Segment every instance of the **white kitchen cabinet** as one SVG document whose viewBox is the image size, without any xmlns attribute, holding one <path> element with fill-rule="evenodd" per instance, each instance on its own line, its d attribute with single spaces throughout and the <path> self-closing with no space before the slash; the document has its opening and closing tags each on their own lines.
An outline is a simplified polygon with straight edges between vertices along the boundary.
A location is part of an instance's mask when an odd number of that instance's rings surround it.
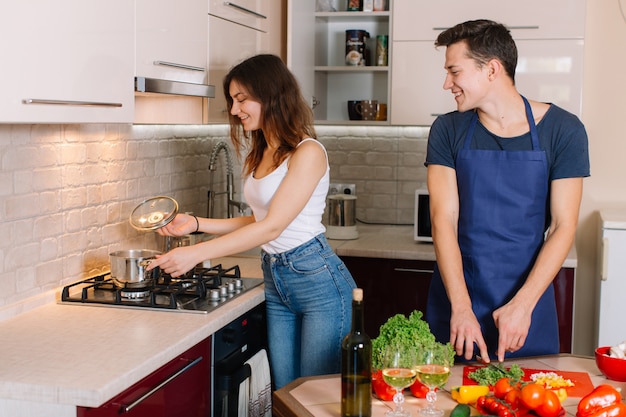
<svg viewBox="0 0 626 417">
<path fill-rule="evenodd" d="M 392 100 L 391 125 L 431 125 L 437 116 L 455 110 L 457 105 L 450 91 L 442 89 L 446 74 L 444 68 L 445 48 L 434 49 L 433 41 L 404 41 L 394 43 L 394 52 L 392 60 L 393 74 L 391 92 Z M 583 40 L 549 39 L 547 40 L 516 40 L 519 55 L 515 78 L 517 88 L 520 93 L 530 99 L 556 104 L 580 117 L 582 110 L 582 95 L 584 44 Z"/>
<path fill-rule="evenodd" d="M 388 124 L 388 121 L 350 121 L 348 115 L 347 100 L 376 100 L 380 103 L 389 103 L 390 73 L 389 66 L 350 66 L 345 64 L 346 46 L 346 30 L 355 29 L 366 30 L 371 36 L 367 43 L 370 57 L 369 63 L 373 62 L 375 54 L 375 40 L 377 35 L 391 35 L 391 20 L 389 11 L 373 12 L 315 12 L 315 1 L 289 0 L 288 5 L 288 64 L 298 79 L 306 99 L 310 102 L 313 108 L 316 123 L 321 124 L 339 123 L 344 124 Z M 388 49 L 388 55 L 392 57 L 392 51 Z M 388 106 L 388 112 L 392 111 Z"/>
<path fill-rule="evenodd" d="M 391 125 L 430 125 L 437 116 L 456 109 L 456 103 L 448 90 L 442 90 L 446 73 L 444 69 L 445 48 L 434 49 L 434 40 L 441 31 L 463 21 L 480 18 L 487 18 L 501 22 L 509 26 L 518 48 L 518 64 L 515 77 L 516 85 L 520 93 L 531 99 L 554 103 L 581 117 L 584 45 L 584 20 L 585 2 L 581 0 L 557 0 L 548 3 L 531 0 L 523 3 L 515 2 L 505 5 L 499 0 L 479 0 L 469 3 L 462 0 L 444 0 L 426 5 L 412 0 L 395 0 L 393 11 L 393 54 L 391 60 Z"/>
<path fill-rule="evenodd" d="M 438 0 L 434 2 L 427 2 L 411 0 L 394 0 L 394 19 L 393 37 L 395 41 L 420 40 L 434 40 L 441 31 L 467 20 L 488 19 L 499 22 L 510 28 L 515 39 L 547 39 L 551 38 L 580 39 L 584 38 L 584 23 L 586 2 L 582 0 L 527 0 L 523 1 L 513 0 Z"/>
<path fill-rule="evenodd" d="M 214 16 L 209 14 L 209 37 L 210 41 L 209 54 L 209 80 L 215 87 L 215 97 L 209 100 L 208 107 L 208 122 L 226 123 L 228 120 L 226 110 L 226 103 L 222 83 L 224 77 L 232 67 L 241 61 L 256 54 L 260 49 L 261 38 L 266 34 L 255 29 L 237 24 Z"/>
<path fill-rule="evenodd" d="M 267 8 L 271 7 L 270 2 L 276 2 L 276 0 L 237 0 L 233 1 L 213 0 L 209 0 L 209 13 L 214 16 L 231 22 L 264 32 L 268 32 L 270 25 Z"/>
<path fill-rule="evenodd" d="M 135 123 L 202 124 L 204 119 L 207 99 L 201 95 L 208 92 L 206 85 L 208 81 L 208 44 L 209 40 L 207 14 L 208 6 L 207 0 L 182 0 L 175 2 L 167 0 L 136 0 L 136 29 L 135 76 L 139 80 L 167 81 L 164 85 L 168 94 L 142 93 L 143 88 L 139 84 L 143 81 L 137 81 L 139 86 L 135 95 Z M 184 88 L 185 94 L 180 94 Z"/>
<path fill-rule="evenodd" d="M 23 0 L 16 2 L 3 2 L 0 6 L 0 53 L 3 58 L 2 75 L 0 79 L 0 123 L 87 123 L 132 122 L 134 103 L 133 67 L 134 57 L 134 3 L 126 0 L 112 0 L 105 2 L 95 2 L 79 0 L 60 0 L 53 2 L 45 0 Z"/>
<path fill-rule="evenodd" d="M 207 19 L 208 5 L 206 0 L 179 0 L 175 2 L 167 0 L 136 0 L 136 61 L 135 76 L 193 83 L 207 83 L 208 24 Z"/>
<path fill-rule="evenodd" d="M 234 2 L 229 2 L 210 0 L 209 5 L 209 82 L 215 86 L 215 98 L 210 99 L 208 103 L 208 122 L 217 123 L 226 123 L 228 119 L 226 111 L 226 103 L 222 83 L 224 77 L 233 66 L 245 59 L 260 53 L 278 53 L 268 45 L 268 30 L 280 28 L 279 22 L 272 21 L 278 15 L 269 9 L 280 6 L 280 1 L 270 6 L 269 2 L 257 0 L 238 0 Z"/>
</svg>

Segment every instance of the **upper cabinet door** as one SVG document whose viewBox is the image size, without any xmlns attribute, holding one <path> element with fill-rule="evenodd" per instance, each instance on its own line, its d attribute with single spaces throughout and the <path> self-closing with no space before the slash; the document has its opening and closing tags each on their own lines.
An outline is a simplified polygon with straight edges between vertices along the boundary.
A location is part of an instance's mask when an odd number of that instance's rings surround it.
<svg viewBox="0 0 626 417">
<path fill-rule="evenodd" d="M 412 0 L 394 0 L 394 41 L 409 40 L 434 40 L 440 32 L 463 21 L 479 19 L 488 19 L 500 22 L 510 28 L 514 39 L 526 39 L 583 38 L 586 1 L 582 0 L 476 0 L 469 1 L 459 0 L 438 0 L 434 2 L 428 2 Z"/>
<path fill-rule="evenodd" d="M 266 8 L 269 1 L 277 1 L 275 0 L 237 0 L 233 1 L 215 0 L 209 0 L 209 13 L 214 16 L 220 18 L 264 32 L 268 31 L 268 18 Z M 223 42 L 229 42 L 225 38 Z"/>
<path fill-rule="evenodd" d="M 77 0 L 22 0 L 0 3 L 0 54 L 3 58 L 3 66 L 0 79 L 0 123 L 80 123 L 133 122 L 134 95 L 133 65 L 134 59 L 134 2 L 126 0 L 109 0 L 104 2 Z"/>
<path fill-rule="evenodd" d="M 136 0 L 136 76 L 202 84 L 207 83 L 208 23 L 207 19 L 208 7 L 207 0 L 178 0 L 174 2 L 170 0 Z"/>
</svg>

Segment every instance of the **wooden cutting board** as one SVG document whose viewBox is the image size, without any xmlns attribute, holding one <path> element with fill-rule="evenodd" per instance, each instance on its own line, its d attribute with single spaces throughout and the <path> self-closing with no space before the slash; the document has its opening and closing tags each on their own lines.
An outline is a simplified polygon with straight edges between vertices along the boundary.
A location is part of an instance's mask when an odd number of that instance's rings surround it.
<svg viewBox="0 0 626 417">
<path fill-rule="evenodd" d="M 553 372 L 574 383 L 574 386 L 570 387 L 566 387 L 567 392 L 569 397 L 582 397 L 586 395 L 594 389 L 594 386 L 588 373 L 584 372 L 563 371 L 551 370 L 545 370 L 525 368 L 521 368 L 524 372 L 523 381 L 530 381 L 530 375 L 541 372 Z M 475 385 L 478 383 L 467 376 L 470 372 L 485 366 L 465 366 L 463 370 L 463 385 Z"/>
</svg>

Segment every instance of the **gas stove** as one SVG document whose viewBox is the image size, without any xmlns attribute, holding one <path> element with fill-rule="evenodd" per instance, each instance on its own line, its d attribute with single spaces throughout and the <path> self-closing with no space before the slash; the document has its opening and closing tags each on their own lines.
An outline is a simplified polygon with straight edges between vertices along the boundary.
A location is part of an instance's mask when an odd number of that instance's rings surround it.
<svg viewBox="0 0 626 417">
<path fill-rule="evenodd" d="M 156 310 L 206 314 L 234 299 L 249 290 L 262 284 L 263 278 L 241 278 L 239 266 L 224 268 L 220 264 L 209 268 L 198 266 L 184 276 L 175 278 L 163 272 L 148 286 L 141 288 L 119 287 L 109 273 L 96 276 L 68 285 L 62 289 L 60 303 L 64 304 L 75 303 L 86 305 Z"/>
</svg>

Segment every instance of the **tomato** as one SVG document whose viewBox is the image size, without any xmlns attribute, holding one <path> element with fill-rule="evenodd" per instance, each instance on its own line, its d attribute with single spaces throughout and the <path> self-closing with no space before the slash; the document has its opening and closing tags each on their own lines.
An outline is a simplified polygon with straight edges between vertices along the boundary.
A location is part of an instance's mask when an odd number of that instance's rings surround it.
<svg viewBox="0 0 626 417">
<path fill-rule="evenodd" d="M 518 415 L 510 407 L 501 400 L 496 398 L 492 396 L 482 396 L 477 399 L 476 407 L 482 415 L 483 414 L 500 417 L 515 417 Z"/>
<path fill-rule="evenodd" d="M 429 388 L 427 386 L 416 380 L 410 387 L 410 391 L 413 395 L 414 396 L 418 398 L 426 398 L 426 394 L 429 392 Z M 434 389 L 437 390 L 437 388 Z"/>
<path fill-rule="evenodd" d="M 384 381 L 381 369 L 372 374 L 372 388 L 374 392 L 379 399 L 383 401 L 389 401 L 393 400 L 393 396 L 395 395 L 396 391 L 393 387 L 389 385 Z"/>
<path fill-rule="evenodd" d="M 522 404 L 532 410 L 534 410 L 541 405 L 544 401 L 546 390 L 544 386 L 538 384 L 532 383 L 528 383 L 521 388 L 521 395 L 520 400 Z"/>
<path fill-rule="evenodd" d="M 507 393 L 514 389 L 509 379 L 505 377 L 498 380 L 494 386 L 494 394 L 496 398 L 503 399 Z"/>
<path fill-rule="evenodd" d="M 521 391 L 518 389 L 512 389 L 505 395 L 504 400 L 506 403 L 510 404 L 513 409 L 517 411 L 518 416 L 526 415 L 529 410 L 525 405 L 521 403 L 520 399 L 521 395 Z"/>
<path fill-rule="evenodd" d="M 546 390 L 544 400 L 540 406 L 535 409 L 535 412 L 541 417 L 557 417 L 561 413 L 562 407 L 560 402 L 556 393 L 551 390 Z"/>
</svg>

